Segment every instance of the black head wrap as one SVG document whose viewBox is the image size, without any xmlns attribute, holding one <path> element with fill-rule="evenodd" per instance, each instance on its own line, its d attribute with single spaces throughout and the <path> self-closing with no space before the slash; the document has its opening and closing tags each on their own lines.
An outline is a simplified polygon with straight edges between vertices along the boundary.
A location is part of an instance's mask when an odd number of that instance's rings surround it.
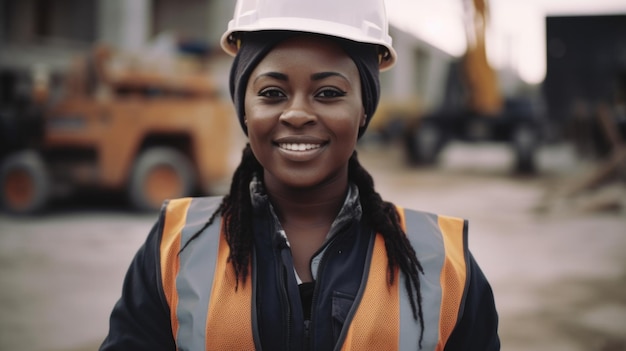
<svg viewBox="0 0 626 351">
<path fill-rule="evenodd" d="M 279 43 L 293 36 L 304 33 L 284 31 L 260 31 L 243 33 L 241 40 L 241 46 L 231 67 L 229 85 L 231 97 L 234 103 L 241 127 L 247 135 L 247 128 L 244 122 L 244 101 L 247 84 L 251 73 L 260 61 Z M 334 37 L 328 37 L 336 40 L 354 62 L 359 72 L 361 84 L 363 106 L 366 117 L 366 124 L 359 130 L 359 137 L 364 133 L 378 105 L 380 94 L 379 70 L 377 49 L 375 45 L 365 44 Z"/>
</svg>

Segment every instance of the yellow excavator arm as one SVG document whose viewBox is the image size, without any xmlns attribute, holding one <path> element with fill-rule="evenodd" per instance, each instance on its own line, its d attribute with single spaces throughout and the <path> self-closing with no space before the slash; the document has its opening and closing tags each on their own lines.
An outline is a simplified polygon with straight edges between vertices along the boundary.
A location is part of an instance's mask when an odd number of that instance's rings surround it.
<svg viewBox="0 0 626 351">
<path fill-rule="evenodd" d="M 463 0 L 466 14 L 466 19 L 465 24 L 467 39 L 467 49 L 462 61 L 463 73 L 468 88 L 469 104 L 469 108 L 476 113 L 484 115 L 495 115 L 502 110 L 503 100 L 498 85 L 496 74 L 489 63 L 486 55 L 485 34 L 489 17 L 488 0 Z"/>
</svg>

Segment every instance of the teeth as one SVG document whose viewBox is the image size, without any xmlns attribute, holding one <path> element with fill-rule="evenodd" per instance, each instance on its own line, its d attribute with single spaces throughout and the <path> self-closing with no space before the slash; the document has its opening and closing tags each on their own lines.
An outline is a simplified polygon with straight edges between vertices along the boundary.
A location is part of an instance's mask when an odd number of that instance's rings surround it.
<svg viewBox="0 0 626 351">
<path fill-rule="evenodd" d="M 319 144 L 307 144 L 287 143 L 282 143 L 278 145 L 280 148 L 292 151 L 305 151 L 319 148 L 322 146 Z"/>
</svg>

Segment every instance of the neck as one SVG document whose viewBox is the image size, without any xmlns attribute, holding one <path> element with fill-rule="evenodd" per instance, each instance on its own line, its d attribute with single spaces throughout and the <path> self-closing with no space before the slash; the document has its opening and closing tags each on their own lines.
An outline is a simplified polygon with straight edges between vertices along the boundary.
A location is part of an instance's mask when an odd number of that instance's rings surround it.
<svg viewBox="0 0 626 351">
<path fill-rule="evenodd" d="M 266 189 L 273 206 L 279 219 L 284 227 L 298 227 L 315 228 L 324 227 L 328 230 L 344 202 L 348 187 L 348 180 L 346 178 L 339 181 L 334 181 L 315 188 L 292 188 L 276 187 L 271 184 L 266 184 Z"/>
</svg>

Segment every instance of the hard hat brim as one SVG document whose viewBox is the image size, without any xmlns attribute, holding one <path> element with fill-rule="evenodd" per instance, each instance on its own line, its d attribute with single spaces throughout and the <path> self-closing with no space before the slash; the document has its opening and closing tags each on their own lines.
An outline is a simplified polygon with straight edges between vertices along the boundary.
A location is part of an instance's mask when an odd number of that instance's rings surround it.
<svg viewBox="0 0 626 351">
<path fill-rule="evenodd" d="M 377 32 L 378 36 L 381 36 L 382 29 L 374 25 L 364 28 L 358 28 L 338 23 L 315 19 L 293 18 L 283 18 L 271 18 L 261 19 L 253 25 L 243 25 L 235 26 L 234 21 L 230 21 L 228 29 L 222 36 L 220 42 L 222 49 L 231 56 L 235 56 L 238 51 L 238 43 L 234 40 L 234 35 L 239 32 L 248 32 L 270 30 L 290 31 L 319 34 L 346 39 L 358 42 L 382 46 L 388 52 L 379 63 L 379 69 L 382 71 L 389 69 L 394 65 L 397 58 L 397 54 L 391 45 L 392 39 L 386 34 L 384 40 L 374 40 L 371 32 Z M 341 32 L 341 37 L 336 34 Z"/>
</svg>

